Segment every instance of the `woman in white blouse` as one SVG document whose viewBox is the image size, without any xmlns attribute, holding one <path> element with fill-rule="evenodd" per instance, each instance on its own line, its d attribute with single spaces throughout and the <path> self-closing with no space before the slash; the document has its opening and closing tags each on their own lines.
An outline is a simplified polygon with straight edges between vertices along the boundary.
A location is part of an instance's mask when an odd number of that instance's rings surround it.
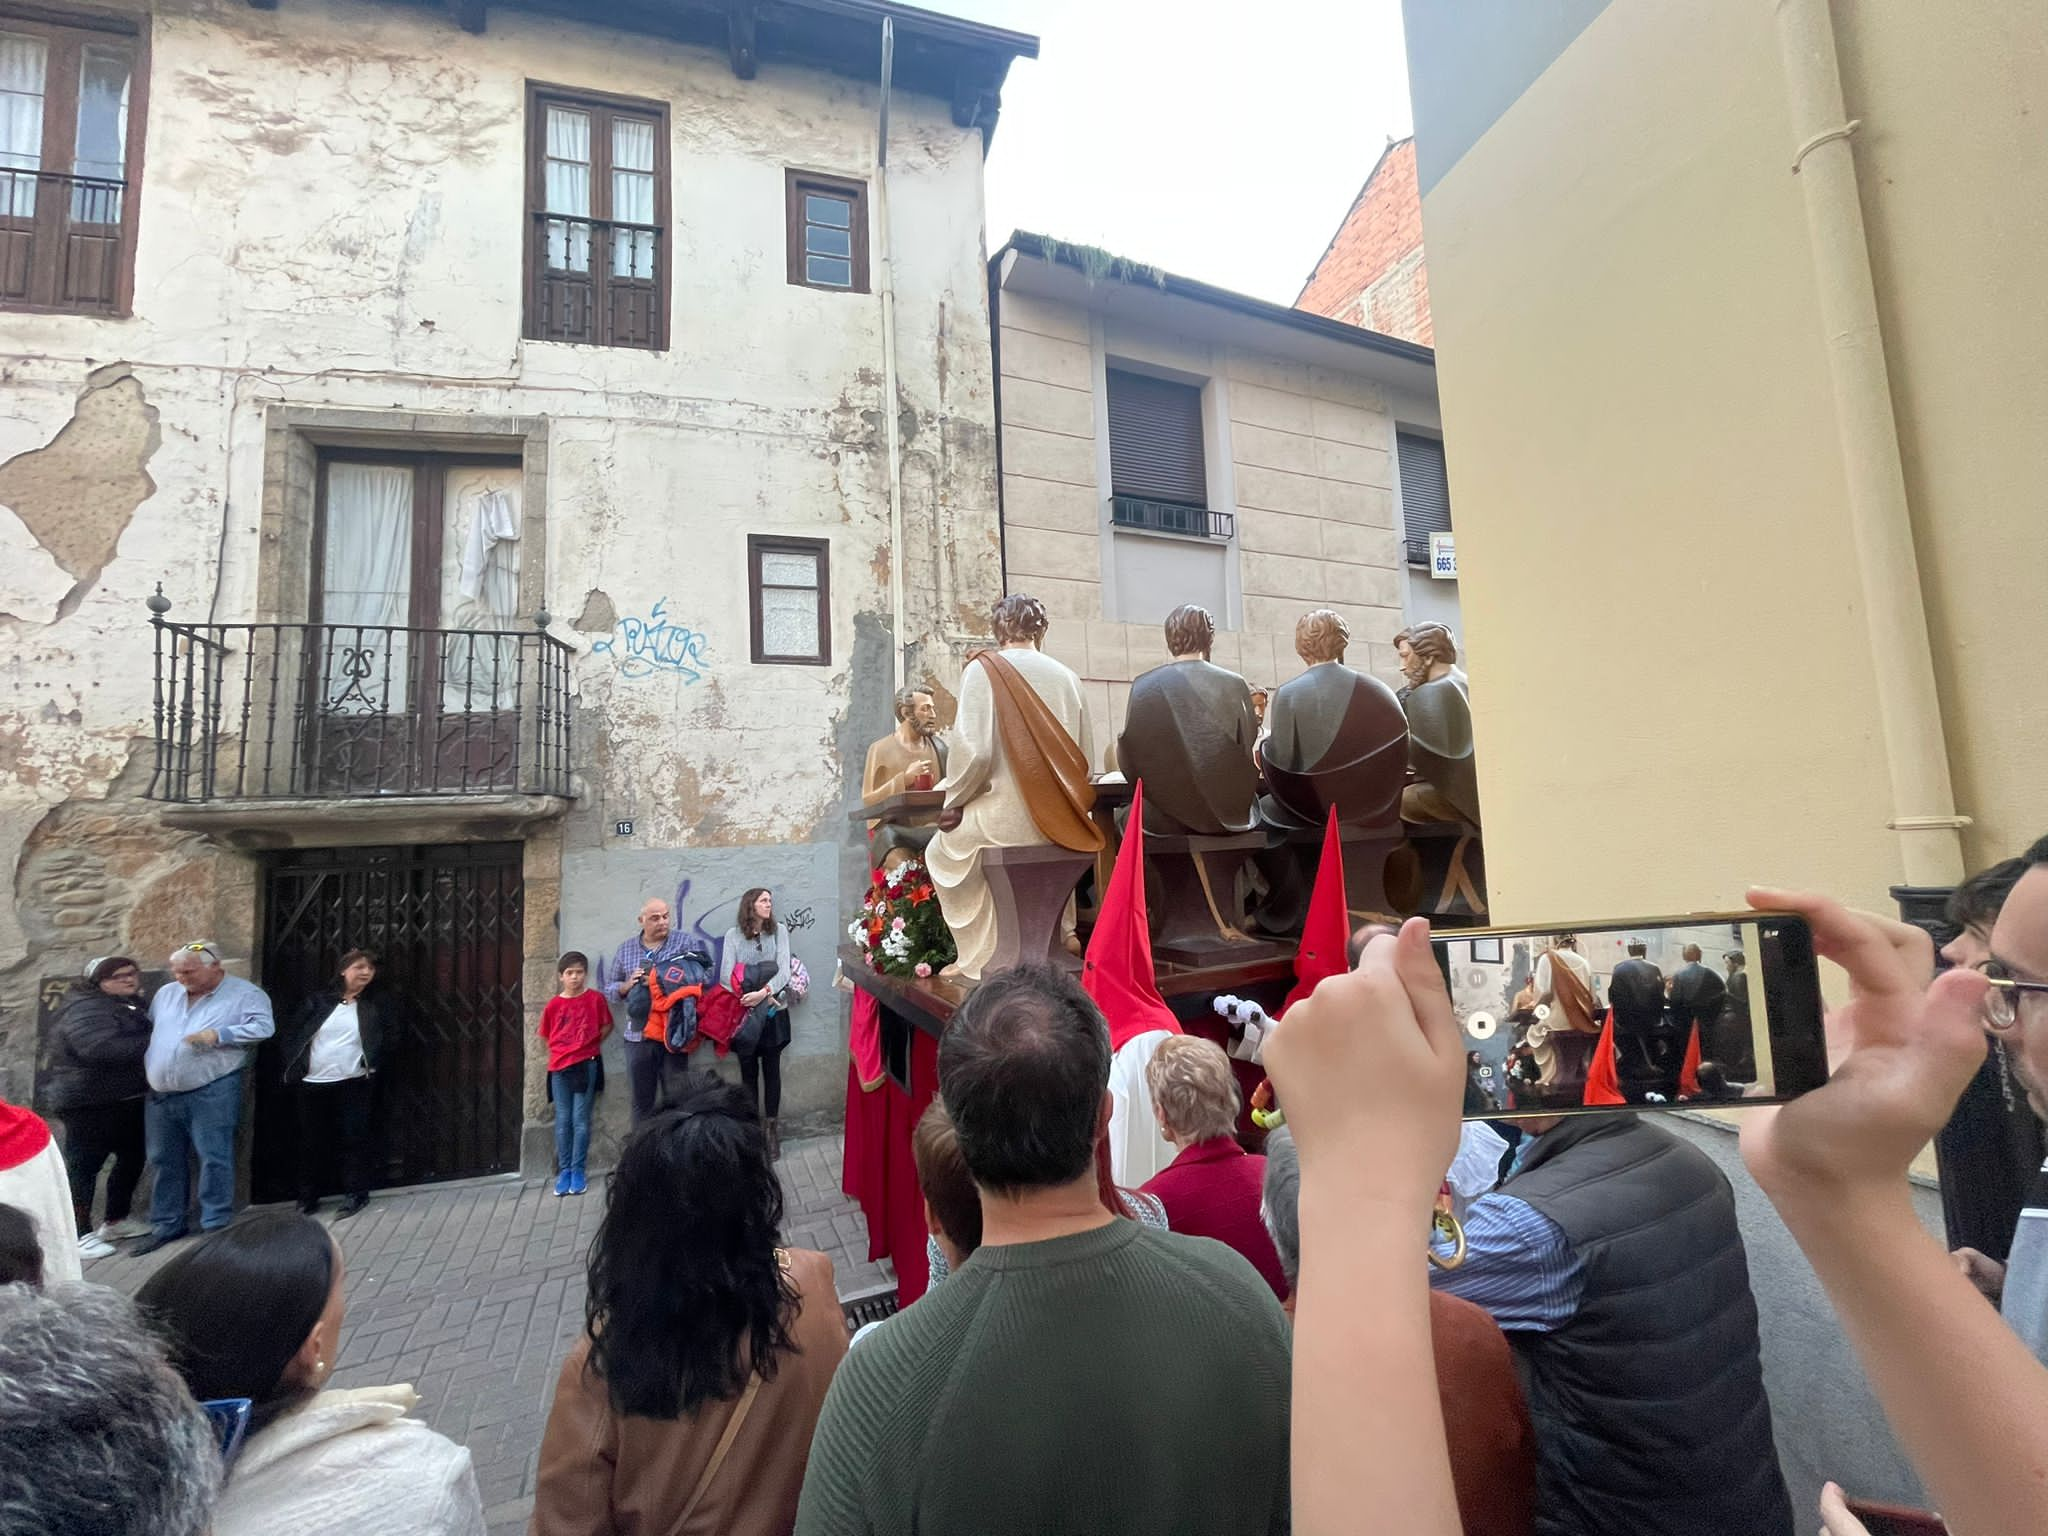
<svg viewBox="0 0 2048 1536">
<path fill-rule="evenodd" d="M 336 984 L 304 1002 L 283 1037 L 284 1079 L 296 1099 L 298 1130 L 297 1159 L 301 1211 L 309 1215 L 318 1210 L 326 1171 L 323 1164 L 330 1151 L 338 1158 L 339 1181 L 347 1197 L 337 1219 L 355 1216 L 367 1205 L 372 1171 L 373 1075 L 383 1067 L 397 1032 L 391 995 L 376 988 L 377 958 L 368 950 L 354 949 L 342 955 Z"/>
</svg>

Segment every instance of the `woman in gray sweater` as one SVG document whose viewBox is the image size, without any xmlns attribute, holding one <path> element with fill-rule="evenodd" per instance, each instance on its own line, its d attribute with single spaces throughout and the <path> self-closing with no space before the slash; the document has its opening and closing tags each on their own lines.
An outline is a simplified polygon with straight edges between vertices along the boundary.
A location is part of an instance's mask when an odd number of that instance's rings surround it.
<svg viewBox="0 0 2048 1536">
<path fill-rule="evenodd" d="M 721 953 L 721 983 L 737 992 L 749 1014 L 733 1043 L 740 1060 L 744 1090 L 764 1119 L 772 1158 L 779 1156 L 780 1055 L 791 1037 L 785 990 L 792 974 L 788 932 L 774 919 L 772 894 L 765 888 L 751 888 L 741 897 L 735 926 L 726 932 Z"/>
</svg>

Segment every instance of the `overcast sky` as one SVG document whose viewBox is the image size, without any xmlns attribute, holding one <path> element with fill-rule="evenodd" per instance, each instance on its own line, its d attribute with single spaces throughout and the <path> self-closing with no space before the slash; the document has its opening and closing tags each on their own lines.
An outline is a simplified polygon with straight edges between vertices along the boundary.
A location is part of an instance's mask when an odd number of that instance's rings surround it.
<svg viewBox="0 0 2048 1536">
<path fill-rule="evenodd" d="M 1041 58 L 1012 64 L 987 169 L 988 236 L 993 251 L 1016 227 L 1082 244 L 1281 303 L 1291 303 L 1389 138 L 1411 131 L 1398 0 L 1263 0 L 1225 5 L 1211 0 L 922 0 L 928 7 L 1040 36 Z"/>
</svg>

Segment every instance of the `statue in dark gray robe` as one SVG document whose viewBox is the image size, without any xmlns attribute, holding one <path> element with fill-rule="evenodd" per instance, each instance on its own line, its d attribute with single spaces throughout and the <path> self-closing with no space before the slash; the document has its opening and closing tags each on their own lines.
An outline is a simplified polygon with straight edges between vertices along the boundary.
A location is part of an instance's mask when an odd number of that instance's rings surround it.
<svg viewBox="0 0 2048 1536">
<path fill-rule="evenodd" d="M 1436 623 L 1421 623 L 1401 632 L 1394 641 L 1408 687 L 1402 696 L 1411 735 L 1409 757 L 1412 780 L 1403 794 L 1403 819 L 1414 822 L 1465 822 L 1476 828 L 1480 822 L 1467 675 L 1456 664 L 1456 643 L 1447 627 Z"/>
<path fill-rule="evenodd" d="M 1269 790 L 1259 801 L 1260 821 L 1278 832 L 1320 827 L 1333 805 L 1343 827 L 1398 825 L 1400 796 L 1407 776 L 1408 727 L 1394 691 L 1375 677 L 1346 666 L 1343 659 L 1349 639 L 1348 625 L 1336 611 L 1318 608 L 1297 623 L 1296 650 L 1308 669 L 1273 692 L 1269 707 L 1269 733 L 1259 750 Z"/>
<path fill-rule="evenodd" d="M 1164 632 L 1173 661 L 1144 673 L 1133 682 L 1117 753 L 1118 766 L 1129 781 L 1144 781 L 1145 831 L 1160 834 L 1226 835 L 1248 831 L 1256 825 L 1257 770 L 1253 754 L 1259 728 L 1249 686 L 1241 676 L 1208 661 L 1215 633 L 1212 615 L 1196 605 L 1182 605 L 1167 618 Z"/>
</svg>

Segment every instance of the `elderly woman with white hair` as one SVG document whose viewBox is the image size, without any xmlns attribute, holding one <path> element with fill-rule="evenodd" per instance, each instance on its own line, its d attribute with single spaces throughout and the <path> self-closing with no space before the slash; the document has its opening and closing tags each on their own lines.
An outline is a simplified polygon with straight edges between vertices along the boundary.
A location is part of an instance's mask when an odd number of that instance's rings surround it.
<svg viewBox="0 0 2048 1536">
<path fill-rule="evenodd" d="M 1146 1064 L 1146 1082 L 1163 1135 L 1179 1150 L 1172 1163 L 1142 1186 L 1142 1191 L 1163 1203 L 1171 1231 L 1221 1241 L 1248 1260 L 1283 1302 L 1288 1288 L 1273 1242 L 1260 1220 L 1259 1210 L 1265 1158 L 1245 1152 L 1235 1139 L 1241 1096 L 1229 1059 L 1218 1045 L 1199 1037 L 1183 1034 L 1166 1037 Z"/>
</svg>

